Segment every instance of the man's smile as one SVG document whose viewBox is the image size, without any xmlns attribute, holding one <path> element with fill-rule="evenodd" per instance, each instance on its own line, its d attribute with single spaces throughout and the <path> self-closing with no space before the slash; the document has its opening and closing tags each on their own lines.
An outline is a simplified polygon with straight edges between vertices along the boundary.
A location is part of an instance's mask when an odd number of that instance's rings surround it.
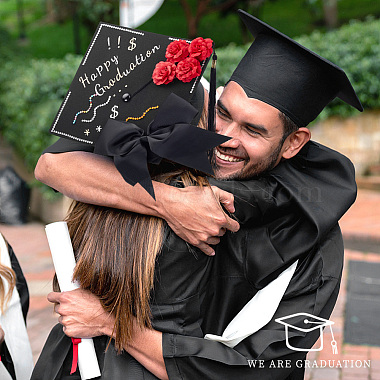
<svg viewBox="0 0 380 380">
<path fill-rule="evenodd" d="M 245 158 L 235 157 L 237 156 L 230 155 L 223 153 L 218 149 L 220 148 L 215 148 L 215 156 L 219 159 L 225 162 L 240 162 L 245 161 Z"/>
</svg>

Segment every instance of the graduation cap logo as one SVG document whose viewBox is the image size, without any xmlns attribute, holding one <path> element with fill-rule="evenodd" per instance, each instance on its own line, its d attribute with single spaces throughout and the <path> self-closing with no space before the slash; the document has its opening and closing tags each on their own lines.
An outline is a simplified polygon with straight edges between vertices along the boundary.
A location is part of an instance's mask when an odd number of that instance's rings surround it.
<svg viewBox="0 0 380 380">
<path fill-rule="evenodd" d="M 315 316 L 309 313 L 301 312 L 302 313 L 297 313 L 287 316 L 275 319 L 275 321 L 285 326 L 286 346 L 290 349 L 296 351 L 321 351 L 323 348 L 323 328 L 330 325 L 331 336 L 332 334 L 332 340 L 331 342 L 333 354 L 338 354 L 337 343 L 334 338 L 332 327 L 334 322 L 325 319 L 321 317 Z M 300 331 L 305 333 L 309 333 L 315 330 L 319 329 L 320 335 L 320 347 L 311 349 L 295 347 L 291 345 L 289 340 L 292 329 Z"/>
</svg>

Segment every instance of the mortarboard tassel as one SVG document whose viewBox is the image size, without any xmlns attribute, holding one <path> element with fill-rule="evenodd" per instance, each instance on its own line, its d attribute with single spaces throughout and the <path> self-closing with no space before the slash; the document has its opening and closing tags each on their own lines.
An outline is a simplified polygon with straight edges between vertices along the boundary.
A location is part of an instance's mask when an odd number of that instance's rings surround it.
<svg viewBox="0 0 380 380">
<path fill-rule="evenodd" d="M 213 131 L 215 131 L 215 114 L 216 92 L 216 66 L 217 56 L 215 52 L 214 42 L 213 45 L 213 52 L 211 69 L 210 76 L 209 102 L 208 109 L 208 130 Z"/>
<path fill-rule="evenodd" d="M 70 370 L 70 375 L 76 372 L 78 361 L 78 344 L 81 343 L 81 339 L 79 338 L 71 338 L 73 345 L 73 355 L 71 371 Z"/>
</svg>

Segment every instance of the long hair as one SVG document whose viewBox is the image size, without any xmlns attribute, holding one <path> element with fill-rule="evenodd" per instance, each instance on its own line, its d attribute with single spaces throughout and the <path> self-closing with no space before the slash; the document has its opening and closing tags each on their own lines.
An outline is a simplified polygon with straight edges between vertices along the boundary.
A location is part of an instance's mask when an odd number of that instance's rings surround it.
<svg viewBox="0 0 380 380">
<path fill-rule="evenodd" d="M 99 298 L 104 309 L 115 317 L 115 323 L 113 331 L 115 338 L 115 347 L 119 353 L 131 340 L 134 320 L 140 328 L 146 327 L 151 328 L 151 316 L 149 302 L 154 283 L 154 272 L 156 259 L 162 249 L 165 222 L 159 218 L 106 207 L 92 205 L 74 201 L 66 219 L 68 226 L 77 262 L 73 277 L 80 284 L 81 288 L 88 290 Z M 192 185 L 207 186 L 208 182 L 204 176 L 193 170 L 179 168 L 174 171 L 157 174 L 153 179 L 166 184 L 176 182 L 181 186 L 188 186 Z M 55 290 L 59 289 L 55 280 Z"/>
<path fill-rule="evenodd" d="M 6 307 L 12 296 L 13 291 L 16 284 L 16 277 L 15 273 L 12 268 L 5 266 L 0 263 L 0 309 L 2 314 L 6 308 Z M 6 281 L 8 284 L 8 288 L 6 292 L 6 283 L 5 283 Z M 8 243 L 5 240 L 6 244 Z M 0 255 L 1 257 L 1 252 Z"/>
</svg>

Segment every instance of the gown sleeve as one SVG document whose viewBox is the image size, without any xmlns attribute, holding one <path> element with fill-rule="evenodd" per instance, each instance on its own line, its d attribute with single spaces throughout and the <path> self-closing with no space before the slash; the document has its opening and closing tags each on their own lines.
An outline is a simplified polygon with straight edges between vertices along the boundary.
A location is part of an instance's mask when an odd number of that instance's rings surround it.
<svg viewBox="0 0 380 380">
<path fill-rule="evenodd" d="M 63 153 L 72 151 L 76 151 L 93 152 L 94 148 L 92 144 L 89 144 L 81 142 L 76 141 L 71 139 L 63 138 L 59 138 L 56 142 L 44 150 L 42 154 L 49 153 Z"/>
<path fill-rule="evenodd" d="M 246 250 L 245 269 L 248 281 L 257 289 L 261 289 L 280 274 L 285 269 L 298 259 L 303 259 L 326 235 L 355 201 L 357 191 L 354 167 L 350 160 L 341 154 L 315 142 L 309 142 L 296 157 L 281 163 L 262 178 L 245 181 L 220 181 L 212 180 L 211 183 L 235 194 L 235 205 L 237 218 L 243 226 L 238 234 L 229 234 L 229 239 L 233 241 L 234 249 L 229 249 L 229 254 L 238 254 L 238 250 Z M 245 252 L 239 252 L 242 257 Z"/>
<path fill-rule="evenodd" d="M 326 319 L 330 317 L 338 296 L 343 264 L 343 243 L 339 227 L 335 226 L 320 245 L 316 248 L 316 252 L 305 259 L 298 265 L 297 269 L 273 318 L 267 325 L 232 348 L 226 346 L 219 342 L 173 334 L 163 334 L 163 354 L 169 379 L 176 379 L 188 380 L 196 378 L 206 378 L 210 380 L 227 379 L 225 380 L 275 379 L 300 380 L 304 378 L 303 367 L 306 352 L 293 351 L 287 347 L 284 326 L 276 322 L 275 319 L 301 312 L 312 314 Z M 306 333 L 295 330 L 289 333 L 290 344 L 294 347 L 311 348 L 319 338 L 319 329 Z M 287 363 L 286 368 L 281 368 L 280 362 Z M 217 318 L 217 314 L 213 313 L 212 318 Z M 254 367 L 248 363 L 255 363 Z"/>
<path fill-rule="evenodd" d="M 275 322 L 275 318 L 303 311 L 328 319 L 337 299 L 343 263 L 343 243 L 337 222 L 356 199 L 356 185 L 353 165 L 347 158 L 317 143 L 309 142 L 296 157 L 281 163 L 269 173 L 261 178 L 238 182 L 232 181 L 219 182 L 211 179 L 211 183 L 235 194 L 236 217 L 243 225 L 238 233 L 228 235 L 237 242 L 226 254 L 236 256 L 242 261 L 242 273 L 251 287 L 257 290 L 265 286 L 294 261 L 300 260 L 294 275 L 274 317 L 268 324 L 233 348 L 229 348 L 221 343 L 194 337 L 188 337 L 172 334 L 163 334 L 163 355 L 170 379 L 192 379 L 196 378 L 223 379 L 288 379 L 303 378 L 302 365 L 299 369 L 296 363 L 301 363 L 306 353 L 292 351 L 286 347 L 283 326 Z M 311 348 L 318 338 L 314 333 L 304 335 L 295 333 L 291 338 L 294 346 Z M 289 369 L 270 368 L 271 360 L 279 358 L 292 361 Z M 248 360 L 263 360 L 263 368 L 248 366 Z M 215 319 L 219 316 L 209 309 L 207 318 Z"/>
<path fill-rule="evenodd" d="M 233 193 L 235 198 L 236 218 L 242 224 L 253 222 L 257 225 L 281 215 L 286 206 L 297 207 L 302 213 L 305 218 L 311 219 L 322 236 L 336 223 L 356 199 L 356 187 L 354 166 L 350 160 L 341 154 L 318 143 L 309 141 L 296 156 L 288 160 L 284 160 L 277 166 L 263 176 L 247 180 L 236 180 L 226 181 L 210 178 L 210 183 L 226 191 Z"/>
</svg>

